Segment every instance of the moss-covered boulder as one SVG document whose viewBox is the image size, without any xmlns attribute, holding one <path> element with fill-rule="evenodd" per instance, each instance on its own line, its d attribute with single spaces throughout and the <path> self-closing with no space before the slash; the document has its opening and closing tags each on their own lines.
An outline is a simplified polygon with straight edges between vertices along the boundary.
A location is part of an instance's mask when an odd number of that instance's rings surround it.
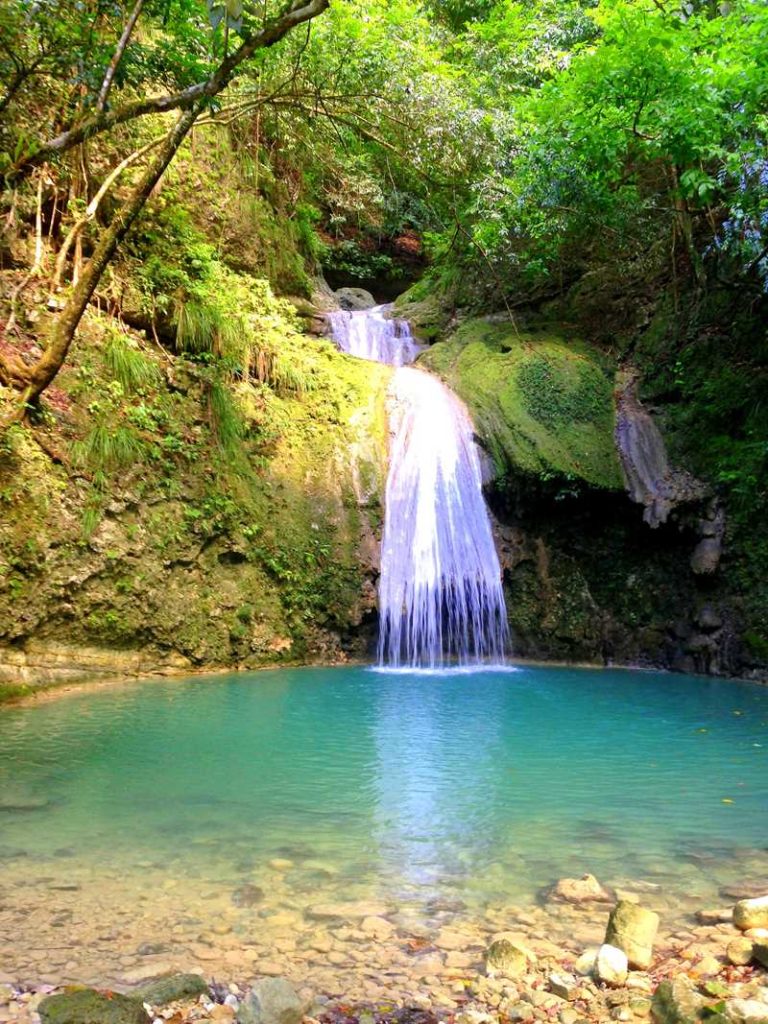
<svg viewBox="0 0 768 1024">
<path fill-rule="evenodd" d="M 523 472 L 543 478 L 576 478 L 601 488 L 620 490 L 624 486 L 614 444 L 613 366 L 595 347 L 554 334 L 518 330 L 509 322 L 475 319 L 465 322 L 451 337 L 432 346 L 420 359 L 420 364 L 443 377 L 468 405 L 478 432 L 490 451 L 499 476 Z"/>
<path fill-rule="evenodd" d="M 42 1024 L 147 1024 L 149 1019 L 140 1001 L 115 993 L 98 991 L 86 988 L 50 996 L 41 1001 L 38 1010 Z"/>
<path fill-rule="evenodd" d="M 209 990 L 206 982 L 200 975 L 189 973 L 183 973 L 160 978 L 145 984 L 130 993 L 131 998 L 140 1002 L 145 1002 L 155 1007 L 160 1006 L 183 999 L 194 998 L 200 995 L 207 994 Z"/>
</svg>

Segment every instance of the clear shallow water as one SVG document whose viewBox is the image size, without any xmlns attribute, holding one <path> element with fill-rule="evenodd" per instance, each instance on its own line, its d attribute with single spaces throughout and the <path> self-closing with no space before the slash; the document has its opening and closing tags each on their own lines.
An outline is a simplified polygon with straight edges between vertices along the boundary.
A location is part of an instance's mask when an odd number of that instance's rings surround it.
<svg viewBox="0 0 768 1024">
<path fill-rule="evenodd" d="M 279 895 L 299 903 L 376 897 L 420 911 L 435 897 L 460 897 L 472 909 L 512 900 L 523 904 L 558 877 L 592 871 L 607 883 L 643 878 L 660 884 L 672 899 L 712 900 L 722 884 L 749 879 L 768 866 L 768 688 L 652 673 L 525 667 L 517 671 L 446 674 L 386 673 L 357 668 L 279 670 L 205 680 L 155 682 L 90 692 L 34 707 L 0 711 L 0 856 L 18 885 L 29 872 L 53 877 L 118 868 L 124 878 L 157 869 L 181 878 L 260 882 L 269 858 L 288 857 L 295 865 Z"/>
</svg>

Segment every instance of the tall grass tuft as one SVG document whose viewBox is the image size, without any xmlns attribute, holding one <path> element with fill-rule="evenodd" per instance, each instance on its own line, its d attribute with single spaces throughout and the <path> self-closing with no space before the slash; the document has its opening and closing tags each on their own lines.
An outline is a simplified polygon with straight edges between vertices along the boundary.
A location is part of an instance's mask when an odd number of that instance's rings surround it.
<svg viewBox="0 0 768 1024">
<path fill-rule="evenodd" d="M 100 472 L 112 471 L 126 467 L 143 458 L 145 451 L 143 440 L 129 427 L 118 425 L 109 425 L 103 422 L 95 424 L 86 436 L 80 441 L 73 443 L 72 453 L 75 464 Z"/>
<path fill-rule="evenodd" d="M 176 335 L 177 346 L 179 351 L 197 354 L 216 352 L 220 334 L 224 320 L 219 309 L 214 305 L 194 299 L 178 301 L 176 307 L 177 326 Z"/>
<path fill-rule="evenodd" d="M 268 362 L 268 371 L 265 380 L 279 393 L 294 393 L 300 397 L 306 392 L 314 390 L 316 383 L 312 372 L 296 360 L 295 354 L 279 352 L 273 352 Z"/>
<path fill-rule="evenodd" d="M 112 375 L 121 385 L 125 392 L 133 392 L 157 383 L 159 374 L 155 365 L 121 333 L 113 332 L 108 339 L 104 348 L 104 359 L 107 367 Z"/>
<path fill-rule="evenodd" d="M 246 425 L 235 399 L 228 385 L 223 380 L 212 380 L 208 388 L 208 405 L 211 427 L 221 448 L 228 456 L 233 457 L 240 454 L 240 443 L 245 434 Z"/>
</svg>

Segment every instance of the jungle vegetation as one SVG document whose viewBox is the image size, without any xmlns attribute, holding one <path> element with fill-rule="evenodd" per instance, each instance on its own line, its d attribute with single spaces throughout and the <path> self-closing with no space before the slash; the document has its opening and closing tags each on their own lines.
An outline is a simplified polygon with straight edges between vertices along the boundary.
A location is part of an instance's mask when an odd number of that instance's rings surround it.
<svg viewBox="0 0 768 1024">
<path fill-rule="evenodd" d="M 205 242 L 160 188 L 173 162 L 218 151 L 224 138 L 244 180 L 276 213 L 276 247 L 296 257 L 260 269 L 279 293 L 309 296 L 318 270 L 365 281 L 398 273 L 395 241 L 408 242 L 422 253 L 429 269 L 417 288 L 451 308 L 514 316 L 527 309 L 578 322 L 618 358 L 639 364 L 649 396 L 668 405 L 670 426 L 693 463 L 752 517 L 765 510 L 768 468 L 765 307 L 768 284 L 768 4 L 759 0 L 233 0 L 2 0 L 0 7 L 0 170 L 3 234 L 0 256 L 5 298 L 0 357 L 3 420 L 33 420 L 45 411 L 45 393 L 61 370 L 88 304 L 109 300 L 125 318 L 131 314 L 113 288 L 115 260 L 122 261 L 145 300 L 143 326 L 170 349 L 205 359 L 214 403 L 218 380 L 268 379 L 277 346 L 239 346 L 232 326 L 256 315 L 254 301 L 226 277 L 238 254 Z M 232 197 L 212 158 L 197 188 L 213 220 Z M 35 331 L 18 326 L 26 296 L 44 290 L 48 298 Z M 171 268 L 173 248 L 186 253 L 184 267 Z"/>
</svg>

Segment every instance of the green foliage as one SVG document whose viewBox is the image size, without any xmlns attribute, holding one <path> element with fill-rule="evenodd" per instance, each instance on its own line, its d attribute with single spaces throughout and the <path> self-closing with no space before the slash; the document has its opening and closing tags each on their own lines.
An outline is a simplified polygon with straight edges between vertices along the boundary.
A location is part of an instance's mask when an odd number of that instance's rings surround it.
<svg viewBox="0 0 768 1024">
<path fill-rule="evenodd" d="M 143 354 L 134 341 L 121 331 L 110 331 L 104 346 L 104 360 L 112 376 L 121 386 L 126 393 L 137 392 L 157 384 L 158 376 L 157 366 Z"/>
<path fill-rule="evenodd" d="M 391 256 L 377 252 L 375 248 L 363 248 L 358 241 L 346 240 L 330 245 L 323 246 L 320 252 L 320 263 L 325 270 L 344 273 L 363 281 L 368 281 L 386 277 L 392 274 L 395 266 Z"/>
<path fill-rule="evenodd" d="M 481 88 L 514 105 L 514 118 L 499 118 L 499 154 L 490 173 L 476 185 L 472 232 L 474 239 L 514 284 L 545 279 L 556 271 L 578 272 L 587 259 L 636 258 L 659 232 L 674 234 L 695 264 L 717 251 L 712 244 L 724 241 L 717 223 L 735 209 L 745 209 L 745 193 L 757 191 L 768 202 L 768 174 L 762 176 L 755 146 L 765 131 L 764 88 L 768 66 L 765 43 L 768 21 L 765 4 L 742 0 L 713 13 L 708 7 L 687 13 L 630 0 L 604 0 L 591 11 L 570 9 L 577 28 L 570 32 L 560 20 L 564 50 L 554 52 L 544 75 L 523 74 L 513 58 L 508 67 L 496 46 L 493 83 Z M 473 37 L 504 42 L 518 57 L 527 33 L 517 34 L 521 19 L 534 31 L 541 31 L 518 4 L 500 5 L 488 23 L 473 28 Z M 748 214 L 745 228 L 762 232 L 758 213 Z M 529 56 L 522 63 L 533 73 Z"/>
<path fill-rule="evenodd" d="M 112 423 L 106 420 L 101 420 L 94 425 L 82 441 L 75 442 L 72 447 L 72 453 L 75 463 L 96 473 L 112 472 L 130 466 L 141 459 L 145 453 L 145 448 L 142 440 L 131 426 Z"/>
</svg>

